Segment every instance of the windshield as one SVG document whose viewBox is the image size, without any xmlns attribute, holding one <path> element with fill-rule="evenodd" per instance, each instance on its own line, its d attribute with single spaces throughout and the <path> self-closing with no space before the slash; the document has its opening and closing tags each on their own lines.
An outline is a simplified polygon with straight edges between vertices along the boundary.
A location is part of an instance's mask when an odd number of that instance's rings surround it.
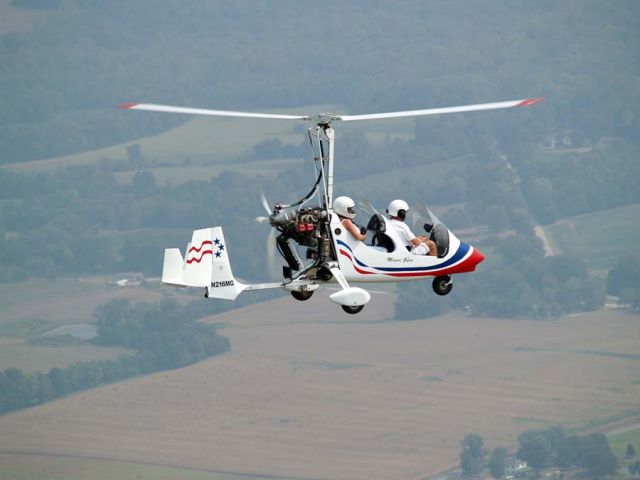
<svg viewBox="0 0 640 480">
<path fill-rule="evenodd" d="M 433 240 L 436 244 L 438 253 L 438 257 L 443 257 L 447 255 L 449 248 L 449 232 L 447 228 L 431 210 L 426 205 L 417 203 L 412 210 L 414 213 L 412 218 L 416 232 L 424 230 L 431 240 Z"/>
</svg>

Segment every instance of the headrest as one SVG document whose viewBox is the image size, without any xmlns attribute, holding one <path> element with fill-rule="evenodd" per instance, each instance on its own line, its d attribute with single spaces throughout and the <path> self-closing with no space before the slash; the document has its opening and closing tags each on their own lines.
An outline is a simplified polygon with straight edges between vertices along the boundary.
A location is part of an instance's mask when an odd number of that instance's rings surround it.
<svg viewBox="0 0 640 480">
<path fill-rule="evenodd" d="M 380 233 L 384 233 L 386 229 L 386 224 L 384 218 L 381 214 L 374 214 L 370 219 L 367 225 L 367 229 L 373 231 Z"/>
</svg>

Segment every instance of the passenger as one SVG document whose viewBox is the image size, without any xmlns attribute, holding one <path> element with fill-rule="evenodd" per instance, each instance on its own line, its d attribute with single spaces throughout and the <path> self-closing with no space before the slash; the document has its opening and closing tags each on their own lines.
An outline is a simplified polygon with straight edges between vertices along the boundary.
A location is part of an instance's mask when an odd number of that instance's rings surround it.
<svg viewBox="0 0 640 480">
<path fill-rule="evenodd" d="M 355 202 L 350 197 L 344 196 L 340 196 L 333 201 L 333 209 L 340 219 L 343 226 L 356 240 L 363 241 L 366 239 L 366 229 L 363 227 L 358 227 L 352 220 L 355 216 Z"/>
<path fill-rule="evenodd" d="M 409 206 L 404 200 L 396 199 L 391 202 L 386 210 L 391 219 L 388 223 L 394 227 L 400 239 L 413 255 L 426 255 L 437 256 L 437 248 L 436 243 L 425 236 L 415 236 L 408 225 L 404 222 Z"/>
</svg>

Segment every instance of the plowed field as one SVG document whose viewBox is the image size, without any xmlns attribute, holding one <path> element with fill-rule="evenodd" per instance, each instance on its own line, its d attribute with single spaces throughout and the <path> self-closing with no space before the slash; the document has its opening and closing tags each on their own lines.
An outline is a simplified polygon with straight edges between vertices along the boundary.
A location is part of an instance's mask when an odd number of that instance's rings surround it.
<svg viewBox="0 0 640 480">
<path fill-rule="evenodd" d="M 391 315 L 392 295 L 379 293 L 361 315 L 349 316 L 338 311 L 321 290 L 306 304 L 283 298 L 208 319 L 228 326 L 221 331 L 232 341 L 232 352 L 184 369 L 156 374 L 82 393 L 35 408 L 0 417 L 0 450 L 105 458 L 274 477 L 341 479 L 419 479 L 457 464 L 460 440 L 470 431 L 483 435 L 489 447 L 514 444 L 518 432 L 555 423 L 577 429 L 595 419 L 620 417 L 640 410 L 640 318 L 607 311 L 548 322 L 475 318 L 451 315 L 416 322 L 385 322 Z"/>
</svg>

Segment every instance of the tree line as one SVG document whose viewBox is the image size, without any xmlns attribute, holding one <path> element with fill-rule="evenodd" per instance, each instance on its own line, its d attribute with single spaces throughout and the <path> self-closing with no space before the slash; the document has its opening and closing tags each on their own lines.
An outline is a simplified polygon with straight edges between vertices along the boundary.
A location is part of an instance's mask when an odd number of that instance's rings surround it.
<svg viewBox="0 0 640 480">
<path fill-rule="evenodd" d="M 172 300 L 163 300 L 152 304 L 144 303 L 131 304 L 126 298 L 110 301 L 96 309 L 95 316 L 97 335 L 92 341 L 97 345 L 122 347 L 133 350 L 131 354 L 124 354 L 113 360 L 77 362 L 63 368 L 55 367 L 46 372 L 24 372 L 17 368 L 8 368 L 0 373 L 0 414 L 37 405 L 68 394 L 139 375 L 186 366 L 229 350 L 230 345 L 227 339 L 217 334 L 212 327 L 198 322 L 196 312 L 201 307 L 183 306 Z"/>
<path fill-rule="evenodd" d="M 614 454 L 605 435 L 601 433 L 594 433 L 587 435 L 570 435 L 561 427 L 554 426 L 544 429 L 530 430 L 519 435 L 517 452 L 515 457 L 526 462 L 529 469 L 536 471 L 552 467 L 581 469 L 592 478 L 602 478 L 616 472 L 619 464 L 618 459 Z M 465 476 L 472 476 L 480 473 L 487 467 L 492 476 L 497 479 L 502 478 L 505 474 L 506 463 L 509 458 L 508 450 L 503 447 L 494 448 L 488 460 L 489 451 L 484 445 L 484 438 L 477 434 L 469 434 L 461 441 L 460 465 Z"/>
<path fill-rule="evenodd" d="M 466 7 L 440 0 L 429 3 L 406 1 L 391 11 L 383 1 L 369 2 L 365 11 L 360 3 L 346 5 L 335 0 L 301 9 L 294 0 L 282 0 L 259 5 L 245 1 L 222 5 L 190 1 L 136 2 L 108 1 L 15 0 L 14 5 L 25 7 L 55 6 L 55 12 L 41 20 L 31 32 L 5 35 L 0 38 L 0 64 L 9 66 L 0 79 L 0 163 L 52 157 L 113 145 L 158 132 L 184 120 L 167 116 L 140 117 L 119 114 L 113 107 L 128 100 L 239 110 L 287 107 L 331 102 L 341 104 L 354 113 L 433 107 L 541 95 L 551 100 L 542 115 L 522 129 L 538 139 L 570 131 L 591 142 L 602 136 L 621 136 L 637 143 L 638 97 L 633 93 L 639 68 L 635 59 L 637 3 L 624 0 L 611 7 L 595 0 L 506 4 L 493 0 L 470 16 Z M 484 119 L 505 138 L 514 135 L 507 121 L 491 115 Z M 439 132 L 435 144 L 447 145 L 446 132 Z M 385 30 L 384 37 L 371 33 Z M 446 28 L 454 22 L 458 28 Z"/>
</svg>

